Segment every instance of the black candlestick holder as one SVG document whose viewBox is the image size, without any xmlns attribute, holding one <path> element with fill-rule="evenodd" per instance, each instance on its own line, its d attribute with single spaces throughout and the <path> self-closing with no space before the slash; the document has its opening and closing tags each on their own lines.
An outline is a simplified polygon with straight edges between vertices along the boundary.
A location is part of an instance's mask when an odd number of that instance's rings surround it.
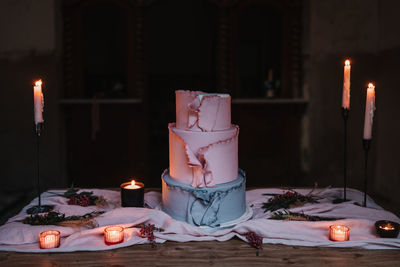
<svg viewBox="0 0 400 267">
<path fill-rule="evenodd" d="M 333 203 L 336 204 L 348 201 L 347 198 L 347 150 L 347 124 L 349 113 L 350 110 L 342 107 L 342 115 L 344 123 L 344 154 L 343 158 L 344 162 L 343 167 L 343 172 L 344 170 L 343 177 L 344 181 L 343 182 L 343 198 L 337 198 L 333 200 Z"/>
<path fill-rule="evenodd" d="M 364 180 L 364 199 L 363 206 L 366 207 L 367 207 L 367 192 L 368 170 L 368 154 L 370 147 L 371 143 L 371 139 L 363 139 L 363 148 L 365 157 L 364 172 L 365 175 Z"/>
<path fill-rule="evenodd" d="M 37 156 L 37 183 L 38 201 L 38 205 L 32 207 L 27 210 L 28 215 L 29 214 L 35 214 L 40 213 L 47 212 L 51 211 L 54 207 L 55 206 L 47 205 L 41 205 L 41 199 L 40 178 L 40 136 L 42 132 L 43 124 L 41 123 L 35 123 L 36 144 Z"/>
</svg>

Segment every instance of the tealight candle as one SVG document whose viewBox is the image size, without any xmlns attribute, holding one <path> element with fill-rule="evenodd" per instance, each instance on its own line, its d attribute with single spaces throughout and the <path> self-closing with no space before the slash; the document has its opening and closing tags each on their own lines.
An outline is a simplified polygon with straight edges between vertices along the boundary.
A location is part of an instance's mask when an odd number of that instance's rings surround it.
<svg viewBox="0 0 400 267">
<path fill-rule="evenodd" d="M 136 182 L 135 180 L 131 180 L 133 181 L 121 184 L 121 203 L 122 207 L 143 207 L 144 205 L 144 184 L 140 182 Z"/>
<path fill-rule="evenodd" d="M 333 241 L 349 241 L 350 231 L 349 227 L 341 225 L 332 225 L 328 228 L 330 229 L 329 239 Z"/>
<path fill-rule="evenodd" d="M 124 241 L 124 228 L 120 226 L 109 226 L 104 229 L 104 240 L 106 245 L 113 245 L 121 243 Z"/>
<path fill-rule="evenodd" d="M 382 221 L 377 221 L 375 224 L 376 230 L 379 236 L 383 238 L 396 238 L 398 235 L 400 230 L 400 226 L 398 223 L 390 221 L 384 220 L 380 220 Z"/>
<path fill-rule="evenodd" d="M 52 230 L 48 231 L 45 231 L 39 234 L 39 240 L 40 248 L 43 249 L 48 249 L 55 248 L 59 247 L 60 243 L 60 232 L 56 230 Z"/>
</svg>

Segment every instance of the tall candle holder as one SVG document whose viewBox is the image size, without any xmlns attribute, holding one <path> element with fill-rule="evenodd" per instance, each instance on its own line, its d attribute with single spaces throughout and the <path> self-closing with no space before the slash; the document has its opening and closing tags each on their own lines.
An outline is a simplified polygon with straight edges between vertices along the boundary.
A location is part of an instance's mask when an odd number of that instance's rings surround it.
<svg viewBox="0 0 400 267">
<path fill-rule="evenodd" d="M 371 139 L 363 139 L 363 148 L 365 157 L 364 174 L 365 174 L 364 181 L 364 199 L 363 206 L 366 207 L 367 207 L 367 184 L 368 178 L 367 180 L 368 168 L 368 154 L 370 147 L 371 143 Z"/>
<path fill-rule="evenodd" d="M 342 106 L 342 115 L 344 123 L 344 153 L 343 157 L 344 161 L 343 170 L 344 171 L 343 176 L 344 179 L 343 184 L 343 198 L 337 198 L 333 200 L 333 203 L 336 204 L 348 201 L 346 192 L 347 190 L 347 124 L 349 113 L 350 110 L 347 108 L 343 108 Z"/>
<path fill-rule="evenodd" d="M 41 199 L 40 178 L 40 136 L 42 132 L 43 127 L 43 123 L 35 123 L 36 144 L 37 158 L 37 183 L 38 201 L 38 205 L 32 207 L 27 210 L 28 215 L 29 214 L 35 214 L 40 213 L 47 212 L 51 211 L 54 207 L 55 206 L 49 205 L 41 205 Z"/>
</svg>

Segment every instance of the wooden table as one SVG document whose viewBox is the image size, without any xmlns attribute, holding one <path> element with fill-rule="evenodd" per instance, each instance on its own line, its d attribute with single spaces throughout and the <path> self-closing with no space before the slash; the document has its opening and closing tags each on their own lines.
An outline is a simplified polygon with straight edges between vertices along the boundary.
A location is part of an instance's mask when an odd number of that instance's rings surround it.
<svg viewBox="0 0 400 267">
<path fill-rule="evenodd" d="M 264 244 L 263 250 L 259 250 L 257 257 L 257 250 L 251 247 L 246 243 L 238 239 L 233 239 L 225 242 L 212 241 L 208 242 L 188 242 L 184 243 L 170 242 L 159 244 L 153 249 L 150 244 L 139 245 L 107 251 L 63 253 L 46 253 L 40 254 L 28 253 L 0 252 L 0 266 L 119 266 L 244 266 L 283 266 L 287 265 L 300 266 L 400 266 L 400 250 L 366 250 L 342 248 L 316 248 L 292 246 Z"/>
<path fill-rule="evenodd" d="M 107 251 L 63 253 L 30 253 L 0 252 L 0 266 L 121 266 L 222 266 L 284 266 L 288 265 L 299 266 L 394 266 L 400 266 L 400 250 L 370 250 L 343 248 L 330 248 L 308 247 L 264 244 L 263 249 L 258 251 L 245 242 L 235 238 L 225 242 L 212 241 L 204 242 L 189 242 L 183 243 L 168 241 L 153 248 L 150 244 L 138 245 Z M 158 191 L 160 189 L 148 189 Z"/>
</svg>

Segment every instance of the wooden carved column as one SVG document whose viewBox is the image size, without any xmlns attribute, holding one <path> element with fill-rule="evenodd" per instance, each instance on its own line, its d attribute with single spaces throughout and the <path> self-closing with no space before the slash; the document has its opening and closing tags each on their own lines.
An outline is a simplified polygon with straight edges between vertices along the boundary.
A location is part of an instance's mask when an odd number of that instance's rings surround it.
<svg viewBox="0 0 400 267">
<path fill-rule="evenodd" d="M 291 52 L 291 56 L 290 60 L 292 65 L 291 71 L 292 89 L 292 97 L 297 98 L 302 97 L 301 82 L 301 3 L 297 1 L 291 1 L 290 4 L 290 15 L 292 19 L 290 24 L 291 38 L 290 42 L 291 46 L 290 50 Z"/>
<path fill-rule="evenodd" d="M 137 0 L 135 3 L 136 8 L 135 9 L 135 19 L 134 23 L 135 27 L 134 29 L 135 33 L 135 45 L 134 49 L 135 73 L 136 78 L 135 81 L 135 91 L 137 96 L 142 97 L 144 96 L 145 85 L 145 81 L 144 76 L 145 78 L 144 67 L 145 59 L 144 52 L 145 54 L 143 43 L 143 19 L 144 13 L 143 15 L 144 6 L 150 1 L 142 0 Z"/>
<path fill-rule="evenodd" d="M 219 9 L 218 32 L 218 49 L 217 47 L 218 54 L 217 63 L 218 61 L 217 69 L 218 73 L 217 74 L 217 84 L 219 92 L 229 93 L 232 89 L 233 84 L 231 74 L 232 76 L 232 68 L 230 50 L 231 35 L 230 18 L 230 10 L 233 5 L 238 1 L 236 0 L 213 0 L 218 5 Z"/>
</svg>

